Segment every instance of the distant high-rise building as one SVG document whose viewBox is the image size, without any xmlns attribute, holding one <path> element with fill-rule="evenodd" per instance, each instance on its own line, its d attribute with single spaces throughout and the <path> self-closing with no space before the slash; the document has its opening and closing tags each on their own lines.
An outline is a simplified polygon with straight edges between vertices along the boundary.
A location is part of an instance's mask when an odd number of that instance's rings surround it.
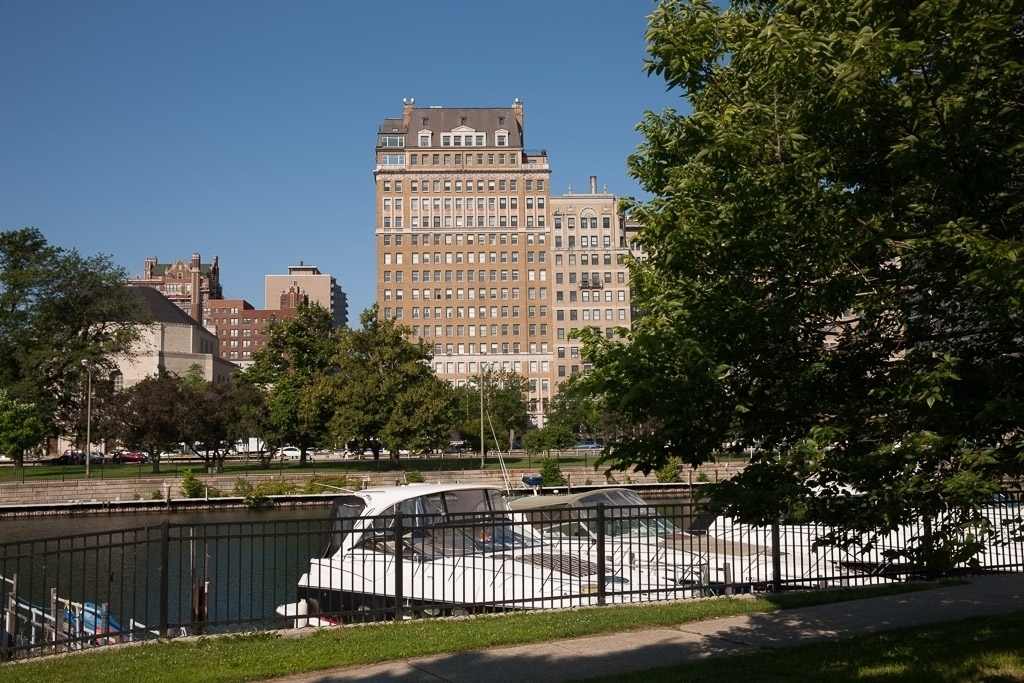
<svg viewBox="0 0 1024 683">
<path fill-rule="evenodd" d="M 295 316 L 297 304 L 306 302 L 305 296 L 295 295 L 292 305 L 276 310 L 255 309 L 252 304 L 242 299 L 224 299 L 207 301 L 204 305 L 203 314 L 203 325 L 218 338 L 219 356 L 224 360 L 232 362 L 242 368 L 250 366 L 253 361 L 253 354 L 265 345 L 268 339 L 267 328 L 271 321 Z"/>
<path fill-rule="evenodd" d="M 543 386 L 550 388 L 552 367 L 551 332 L 542 330 L 550 316 L 551 290 L 549 251 L 549 169 L 546 151 L 527 149 L 524 140 L 524 109 L 519 99 L 507 108 L 470 108 L 416 107 L 413 100 L 405 100 L 401 118 L 385 119 L 376 135 L 377 299 L 381 315 L 409 326 L 415 339 L 423 339 L 432 346 L 434 372 L 458 386 L 485 368 L 513 371 L 530 380 L 530 401 L 537 415 L 542 411 Z"/>
<path fill-rule="evenodd" d="M 381 315 L 410 327 L 413 339 L 426 341 L 432 347 L 434 373 L 458 386 L 482 370 L 494 368 L 517 372 L 529 381 L 529 405 L 535 423 L 542 427 L 551 397 L 568 377 L 585 369 L 578 341 L 568 339 L 573 330 L 589 325 L 614 338 L 617 327 L 629 327 L 632 319 L 627 255 L 640 256 L 635 243 L 636 225 L 618 212 L 618 198 L 606 191 L 598 192 L 596 175 L 591 177 L 589 193 L 551 196 L 548 154 L 525 147 L 523 105 L 517 99 L 510 108 L 418 108 L 412 100 L 405 100 L 401 118 L 385 119 L 376 136 L 376 190 L 377 300 Z"/>
<path fill-rule="evenodd" d="M 127 279 L 129 284 L 150 287 L 159 291 L 168 299 L 184 311 L 197 322 L 202 320 L 203 302 L 209 299 L 223 299 L 220 277 L 218 256 L 214 256 L 211 263 L 202 263 L 199 253 L 193 253 L 190 261 L 179 260 L 168 263 L 159 263 L 156 257 L 145 258 L 143 277 Z"/>
<path fill-rule="evenodd" d="M 596 176 L 591 176 L 589 192 L 583 194 L 573 193 L 551 197 L 552 225 L 552 252 L 554 284 L 553 320 L 555 380 L 556 384 L 587 368 L 580 355 L 580 342 L 569 338 L 572 332 L 583 327 L 593 327 L 609 338 L 615 337 L 617 328 L 629 328 L 632 320 L 630 281 L 627 263 L 629 255 L 640 256 L 635 240 L 637 225 L 618 212 L 618 198 L 605 190 L 598 193 Z"/>
<path fill-rule="evenodd" d="M 329 274 L 321 273 L 317 266 L 307 265 L 300 261 L 299 266 L 289 266 L 287 274 L 269 274 L 265 276 L 265 308 L 270 311 L 295 308 L 299 299 L 319 304 L 332 313 L 335 326 L 343 327 L 348 325 L 348 306 L 347 295 L 337 283 L 336 279 Z"/>
</svg>

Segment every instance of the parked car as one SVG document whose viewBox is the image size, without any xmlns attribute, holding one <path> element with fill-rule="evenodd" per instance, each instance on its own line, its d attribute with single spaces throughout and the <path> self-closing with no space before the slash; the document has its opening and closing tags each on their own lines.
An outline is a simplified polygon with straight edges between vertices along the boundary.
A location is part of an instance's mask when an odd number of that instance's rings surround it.
<svg viewBox="0 0 1024 683">
<path fill-rule="evenodd" d="M 147 453 L 124 451 L 116 451 L 111 458 L 112 462 L 121 464 L 122 463 L 146 463 L 149 459 Z"/>
<path fill-rule="evenodd" d="M 89 455 L 89 461 L 91 465 L 100 465 L 104 464 L 105 460 L 104 454 L 97 452 L 91 452 Z"/>
<path fill-rule="evenodd" d="M 595 441 L 591 440 L 583 440 L 578 443 L 574 446 L 573 450 L 601 450 L 602 446 Z"/>
<path fill-rule="evenodd" d="M 65 465 L 84 464 L 84 454 L 80 451 L 72 449 L 69 449 L 64 451 L 61 455 L 45 460 L 46 464 L 59 465 Z"/>
<path fill-rule="evenodd" d="M 298 460 L 301 456 L 301 449 L 293 446 L 287 446 L 278 450 L 277 453 L 281 460 Z M 306 458 L 308 462 L 313 460 L 313 451 L 307 450 Z"/>
</svg>

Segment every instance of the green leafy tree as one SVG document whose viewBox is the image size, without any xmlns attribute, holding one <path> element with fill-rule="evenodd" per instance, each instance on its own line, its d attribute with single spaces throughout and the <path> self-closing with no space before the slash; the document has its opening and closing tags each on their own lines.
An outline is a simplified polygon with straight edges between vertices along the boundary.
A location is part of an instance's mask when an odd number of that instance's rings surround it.
<svg viewBox="0 0 1024 683">
<path fill-rule="evenodd" d="M 568 428 L 560 424 L 549 424 L 542 428 L 530 431 L 524 436 L 524 446 L 528 453 L 542 453 L 554 450 L 559 451 L 571 449 L 577 441 L 576 435 Z"/>
<path fill-rule="evenodd" d="M 448 383 L 438 378 L 430 369 L 431 351 L 424 342 L 412 343 L 407 340 L 408 329 L 378 315 L 378 309 L 375 304 L 360 315 L 361 328 L 341 330 L 334 362 L 339 371 L 334 376 L 332 398 L 334 410 L 330 431 L 337 443 L 348 443 L 354 441 L 371 446 L 376 459 L 384 447 L 397 459 L 400 450 L 406 448 L 422 450 L 446 447 L 455 422 L 452 389 Z"/>
<path fill-rule="evenodd" d="M 593 396 L 581 382 L 583 374 L 575 374 L 560 384 L 558 391 L 551 401 L 551 407 L 547 416 L 548 424 L 561 426 L 569 430 L 579 438 L 592 438 L 606 434 L 602 428 L 604 420 L 604 405 Z"/>
<path fill-rule="evenodd" d="M 117 369 L 111 358 L 118 355 L 128 356 L 139 335 L 137 324 L 146 321 L 147 315 L 124 284 L 125 272 L 113 264 L 108 256 L 82 257 L 76 250 L 65 250 L 48 244 L 43 234 L 34 228 L 0 232 L 0 384 L 14 398 L 34 405 L 47 433 L 51 435 L 80 431 L 84 439 L 86 372 L 92 372 L 96 388 Z M 88 369 L 81 363 L 88 360 Z"/>
<path fill-rule="evenodd" d="M 488 369 L 470 378 L 469 384 L 460 388 L 457 394 L 459 421 L 459 431 L 463 439 L 468 442 L 479 452 L 481 444 L 481 400 L 480 387 L 483 386 L 483 437 L 486 450 L 508 450 L 511 446 L 509 439 L 511 433 L 525 434 L 530 424 L 528 398 L 529 383 L 527 379 L 513 372 Z"/>
<path fill-rule="evenodd" d="M 191 450 L 205 462 L 209 471 L 214 472 L 222 470 L 227 457 L 238 441 L 248 436 L 248 425 L 244 419 L 252 413 L 249 402 L 257 397 L 251 384 L 232 380 L 218 384 L 209 382 L 198 388 L 183 380 L 185 400 L 188 410 L 184 413 L 185 436 L 184 440 Z"/>
<path fill-rule="evenodd" d="M 169 374 L 161 368 L 161 372 L 155 376 L 148 377 L 115 395 L 114 408 L 110 413 L 118 417 L 111 424 L 111 436 L 126 447 L 144 451 L 148 454 L 154 475 L 160 473 L 161 453 L 187 439 L 185 421 L 187 414 L 195 408 L 188 399 L 190 390 L 185 385 L 181 378 Z"/>
<path fill-rule="evenodd" d="M 235 389 L 239 394 L 237 421 L 239 440 L 249 445 L 250 440 L 254 440 L 256 447 L 256 452 L 247 451 L 249 456 L 255 455 L 261 466 L 265 468 L 269 467 L 272 456 L 272 451 L 267 445 L 270 438 L 271 422 L 268 413 L 268 397 L 265 389 L 250 381 L 244 373 L 237 373 L 232 377 L 237 383 Z"/>
<path fill-rule="evenodd" d="M 45 435 L 43 423 L 38 417 L 36 409 L 33 404 L 21 402 L 9 396 L 6 390 L 0 389 L 0 454 L 7 455 L 13 459 L 16 467 L 22 467 L 24 460 L 24 454 L 27 449 L 39 446 Z"/>
<path fill-rule="evenodd" d="M 937 572 L 972 554 L 981 540 L 963 530 L 982 523 L 977 508 L 1009 476 L 1020 476 L 1024 462 L 1024 398 L 1022 218 L 1024 14 L 1015 3 L 966 3 L 943 0 L 905 5 L 838 0 L 794 4 L 664 0 L 650 17 L 648 70 L 681 91 L 691 112 L 648 113 L 639 127 L 646 141 L 629 160 L 630 171 L 654 199 L 623 206 L 639 222 L 647 259 L 631 269 L 637 305 L 644 312 L 623 348 L 583 330 L 585 356 L 596 366 L 588 385 L 612 409 L 648 431 L 623 440 L 605 461 L 612 468 L 658 469 L 674 456 L 692 464 L 710 458 L 724 442 L 760 447 L 743 474 L 715 488 L 714 497 L 729 512 L 749 521 L 767 522 L 799 506 L 811 517 L 838 523 L 856 537 L 860 530 L 886 531 L 923 516 L 931 532 L 896 552 Z M 861 493 L 855 500 L 835 493 L 851 488 Z"/>
<path fill-rule="evenodd" d="M 306 464 L 307 450 L 316 446 L 327 437 L 329 421 L 333 413 L 329 404 L 324 402 L 325 394 L 319 389 L 336 370 L 332 357 L 336 343 L 333 319 L 329 311 L 316 303 L 299 306 L 294 317 L 274 320 L 268 325 L 266 345 L 253 354 L 253 365 L 245 370 L 245 380 L 266 391 L 267 420 L 265 424 L 266 442 L 273 448 L 291 444 L 301 450 L 300 467 Z"/>
</svg>

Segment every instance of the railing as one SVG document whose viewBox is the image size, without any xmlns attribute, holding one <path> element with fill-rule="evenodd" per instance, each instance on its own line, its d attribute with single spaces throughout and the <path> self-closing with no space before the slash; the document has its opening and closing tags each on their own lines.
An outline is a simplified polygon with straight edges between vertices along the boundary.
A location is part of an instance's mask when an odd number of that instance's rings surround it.
<svg viewBox="0 0 1024 683">
<path fill-rule="evenodd" d="M 159 464 L 159 473 L 154 474 L 152 462 L 119 463 L 108 459 L 101 463 L 94 462 L 90 466 L 89 480 L 132 480 L 156 477 L 169 478 L 181 478 L 187 470 L 199 476 L 207 473 L 208 464 L 199 457 L 179 456 L 163 457 Z M 256 457 L 231 456 L 223 462 L 223 470 L 240 476 L 273 473 L 301 473 L 316 474 L 319 470 L 343 471 L 347 468 L 356 469 L 365 459 L 342 460 L 340 456 L 308 458 L 306 468 L 297 469 L 298 460 L 273 457 L 263 461 Z M 26 461 L 23 467 L 14 467 L 13 463 L 0 463 L 0 483 L 61 482 L 85 480 L 85 464 L 54 463 L 46 459 Z M 386 453 L 382 456 L 386 462 L 388 457 Z"/>
<path fill-rule="evenodd" d="M 438 515 L 400 513 L 367 519 L 312 519 L 180 524 L 165 520 L 158 524 L 110 532 L 0 544 L 0 659 L 18 659 L 95 647 L 123 641 L 361 621 L 683 599 L 744 592 L 905 581 L 921 578 L 914 568 L 889 561 L 883 553 L 858 554 L 836 548 L 814 548 L 823 528 L 799 525 L 756 528 L 698 514 L 688 504 L 660 508 L 599 506 L 576 510 Z M 978 554 L 971 570 L 1021 571 L 1024 567 L 1024 547 L 1018 535 L 1007 535 Z M 1019 500 L 1009 500 L 986 511 L 994 525 L 1019 520 Z M 897 548 L 920 535 L 921 530 L 908 528 L 886 538 L 884 547 Z"/>
</svg>

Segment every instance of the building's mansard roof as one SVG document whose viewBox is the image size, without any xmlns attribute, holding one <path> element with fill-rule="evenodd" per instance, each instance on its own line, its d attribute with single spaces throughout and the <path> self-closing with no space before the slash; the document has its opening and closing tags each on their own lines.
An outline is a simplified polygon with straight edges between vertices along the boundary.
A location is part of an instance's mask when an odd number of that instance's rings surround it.
<svg viewBox="0 0 1024 683">
<path fill-rule="evenodd" d="M 500 130 L 507 131 L 508 138 L 506 147 L 521 148 L 523 144 L 523 132 L 514 108 L 475 108 L 413 107 L 407 112 L 409 123 L 407 127 L 404 118 L 386 118 L 380 129 L 380 134 L 396 133 L 411 136 L 405 140 L 405 149 L 419 147 L 418 133 L 430 131 L 435 137 L 432 149 L 439 146 L 437 135 L 462 130 L 488 133 L 489 147 L 494 146 L 493 132 Z M 471 147 L 464 150 L 472 151 Z"/>
</svg>

